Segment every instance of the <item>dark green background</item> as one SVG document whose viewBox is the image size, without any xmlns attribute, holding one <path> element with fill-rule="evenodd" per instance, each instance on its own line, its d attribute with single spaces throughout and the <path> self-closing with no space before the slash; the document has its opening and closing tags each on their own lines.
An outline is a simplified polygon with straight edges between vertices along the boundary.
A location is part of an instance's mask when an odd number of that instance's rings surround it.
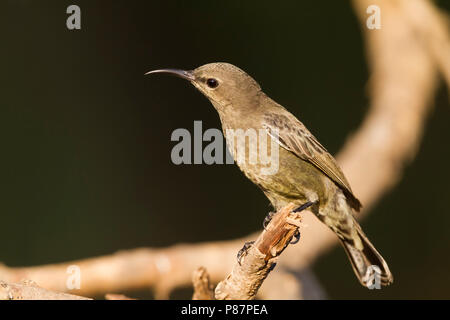
<svg viewBox="0 0 450 320">
<path fill-rule="evenodd" d="M 205 1 L 170 3 L 150 1 L 33 1 L 2 0 L 0 7 L 1 52 L 0 127 L 1 156 L 0 161 L 0 208 L 1 214 L 0 261 L 11 266 L 45 264 L 111 253 L 117 250 L 143 246 L 160 247 L 182 242 L 192 242 L 235 238 L 259 229 L 268 209 L 268 199 L 240 173 L 235 165 L 173 165 L 170 160 L 171 132 L 178 127 L 193 129 L 193 120 L 202 120 L 204 129 L 220 126 L 218 117 L 208 101 L 184 81 L 166 76 L 143 77 L 144 72 L 161 67 L 193 68 L 209 62 L 226 61 L 241 67 L 259 81 L 266 93 L 297 115 L 332 153 L 337 152 L 349 134 L 357 128 L 367 111 L 368 101 L 366 84 L 368 75 L 360 27 L 347 1 L 272 2 Z M 441 85 L 418 156 L 407 169 L 401 183 L 379 203 L 374 212 L 362 225 L 389 262 L 396 278 L 393 286 L 380 292 L 363 289 L 355 279 L 343 250 L 339 247 L 319 260 L 314 269 L 330 298 L 449 298 L 450 240 L 449 186 L 450 172 L 449 128 L 450 110 L 446 91 Z M 74 2 L 82 8 L 82 28 L 79 32 L 66 29 L 66 7 Z M 449 8 L 449 2 L 441 1 L 441 5 Z"/>
</svg>

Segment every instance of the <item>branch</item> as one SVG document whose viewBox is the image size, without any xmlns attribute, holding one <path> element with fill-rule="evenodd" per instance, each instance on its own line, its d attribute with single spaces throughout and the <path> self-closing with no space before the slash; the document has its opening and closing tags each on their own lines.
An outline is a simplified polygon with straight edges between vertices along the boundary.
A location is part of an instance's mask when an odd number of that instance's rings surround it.
<svg viewBox="0 0 450 320">
<path fill-rule="evenodd" d="M 193 300 L 214 300 L 214 295 L 213 288 L 211 284 L 209 275 L 204 267 L 200 267 L 194 272 L 193 277 L 193 287 L 194 289 Z"/>
<path fill-rule="evenodd" d="M 272 219 L 265 230 L 261 234 L 250 248 L 243 255 L 240 262 L 236 262 L 231 273 L 222 281 L 218 285 L 215 290 L 215 298 L 221 300 L 247 300 L 254 299 L 260 287 L 270 272 L 275 266 L 277 259 L 290 242 L 294 234 L 297 230 L 296 221 L 290 221 L 289 218 L 295 206 L 291 204 L 281 209 Z"/>
<path fill-rule="evenodd" d="M 135 300 L 137 299 L 131 298 L 122 294 L 117 294 L 109 293 L 111 294 L 106 294 L 105 297 L 106 300 Z"/>
<path fill-rule="evenodd" d="M 343 149 L 338 153 L 337 158 L 355 193 L 364 206 L 357 219 L 364 218 L 375 204 L 401 180 L 404 167 L 412 161 L 416 154 L 420 144 L 428 114 L 432 109 L 432 98 L 437 87 L 438 64 L 434 63 L 434 56 L 429 52 L 428 42 L 417 34 L 417 25 L 411 24 L 408 7 L 410 0 L 377 0 L 377 4 L 381 9 L 382 28 L 378 30 L 369 30 L 366 26 L 366 8 L 374 2 L 370 0 L 353 0 L 356 13 L 361 22 L 362 31 L 366 42 L 366 51 L 371 74 L 369 85 L 371 100 L 369 111 L 359 129 L 347 141 Z M 279 261 L 293 269 L 300 269 L 311 265 L 320 256 L 338 244 L 335 235 L 322 224 L 311 214 L 303 214 L 303 222 L 309 226 L 302 230 L 302 245 L 297 248 L 289 248 Z M 427 6 L 431 6 L 431 2 L 424 0 L 416 0 Z M 440 27 L 442 32 L 449 34 L 443 23 Z"/>
<path fill-rule="evenodd" d="M 8 283 L 0 280 L 0 300 L 91 300 L 91 299 L 79 296 L 47 290 L 36 285 L 38 284 L 31 281 L 25 281 L 21 283 Z"/>
<path fill-rule="evenodd" d="M 31 279 L 41 286 L 51 290 L 63 292 L 70 292 L 85 296 L 101 295 L 105 293 L 147 288 L 153 288 L 157 299 L 166 299 L 171 291 L 177 287 L 191 285 L 192 272 L 201 266 L 207 267 L 212 281 L 216 283 L 225 277 L 234 264 L 236 254 L 244 242 L 250 239 L 243 238 L 230 241 L 211 242 L 200 244 L 182 244 L 160 249 L 142 248 L 118 252 L 114 254 L 63 263 L 31 267 L 12 268 L 0 265 L 0 279 L 9 282 L 18 282 L 24 279 Z M 66 285 L 67 279 L 71 275 L 67 273 L 68 266 L 77 265 L 81 269 L 80 289 L 69 291 Z"/>
</svg>

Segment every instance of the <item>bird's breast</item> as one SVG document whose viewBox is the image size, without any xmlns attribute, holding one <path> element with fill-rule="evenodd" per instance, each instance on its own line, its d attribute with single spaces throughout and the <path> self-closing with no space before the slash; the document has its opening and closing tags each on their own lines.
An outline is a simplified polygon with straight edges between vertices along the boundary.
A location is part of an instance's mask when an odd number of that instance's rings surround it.
<svg viewBox="0 0 450 320">
<path fill-rule="evenodd" d="M 315 167 L 311 164 L 299 158 L 295 155 L 282 147 L 263 129 L 233 129 L 224 127 L 228 149 L 233 156 L 236 163 L 246 176 L 254 183 L 260 187 L 275 207 L 280 207 L 290 202 L 303 203 L 309 200 L 313 194 L 321 200 L 326 198 L 324 175 Z"/>
</svg>

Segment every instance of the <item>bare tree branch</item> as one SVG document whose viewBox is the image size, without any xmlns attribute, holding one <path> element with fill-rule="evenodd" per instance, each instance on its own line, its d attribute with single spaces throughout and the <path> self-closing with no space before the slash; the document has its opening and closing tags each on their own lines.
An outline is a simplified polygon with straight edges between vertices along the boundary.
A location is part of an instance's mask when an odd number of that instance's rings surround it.
<svg viewBox="0 0 450 320">
<path fill-rule="evenodd" d="M 110 294 L 106 294 L 105 297 L 106 300 L 135 300 L 137 299 L 131 298 L 122 294 L 116 294 L 108 293 Z"/>
<path fill-rule="evenodd" d="M 0 300 L 91 300 L 91 299 L 79 296 L 51 291 L 40 287 L 35 283 L 31 281 L 25 281 L 21 283 L 8 283 L 0 280 Z"/>
<path fill-rule="evenodd" d="M 205 267 L 200 267 L 194 271 L 193 278 L 193 287 L 194 289 L 193 300 L 214 300 L 214 293 L 213 288 L 210 282 L 210 278 Z"/>
<path fill-rule="evenodd" d="M 231 273 L 222 281 L 217 286 L 215 290 L 215 295 L 216 299 L 225 300 L 247 300 L 254 299 L 260 287 L 270 272 L 275 266 L 278 257 L 287 246 L 298 228 L 296 225 L 296 221 L 290 220 L 290 215 L 295 206 L 291 204 L 280 210 L 272 219 L 267 227 L 243 255 L 240 261 L 236 262 Z"/>
</svg>

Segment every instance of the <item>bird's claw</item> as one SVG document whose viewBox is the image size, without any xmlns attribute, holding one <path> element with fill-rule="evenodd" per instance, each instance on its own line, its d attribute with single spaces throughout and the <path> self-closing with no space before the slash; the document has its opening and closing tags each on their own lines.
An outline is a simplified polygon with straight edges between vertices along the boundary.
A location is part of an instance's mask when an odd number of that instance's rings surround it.
<svg viewBox="0 0 450 320">
<path fill-rule="evenodd" d="M 297 244 L 299 242 L 301 235 L 299 230 L 297 229 L 294 234 L 292 240 L 291 238 L 290 244 Z"/>
<path fill-rule="evenodd" d="M 241 248 L 237 254 L 237 260 L 239 264 L 240 265 L 241 265 L 241 261 L 243 257 L 247 254 L 248 249 L 253 245 L 255 241 L 247 241 L 249 242 L 245 242 L 244 246 Z"/>
<path fill-rule="evenodd" d="M 275 212 L 269 212 L 265 218 L 263 222 L 263 227 L 265 231 L 267 227 L 270 222 L 275 214 L 277 213 Z"/>
<path fill-rule="evenodd" d="M 298 213 L 308 208 L 317 203 L 317 201 L 309 201 L 304 204 L 298 207 L 291 212 L 295 213 Z M 290 242 L 290 244 L 295 244 L 299 242 L 300 238 L 301 235 L 299 230 L 297 229 L 294 234 Z M 296 223 L 295 225 L 299 227 L 298 223 L 297 225 Z"/>
</svg>

